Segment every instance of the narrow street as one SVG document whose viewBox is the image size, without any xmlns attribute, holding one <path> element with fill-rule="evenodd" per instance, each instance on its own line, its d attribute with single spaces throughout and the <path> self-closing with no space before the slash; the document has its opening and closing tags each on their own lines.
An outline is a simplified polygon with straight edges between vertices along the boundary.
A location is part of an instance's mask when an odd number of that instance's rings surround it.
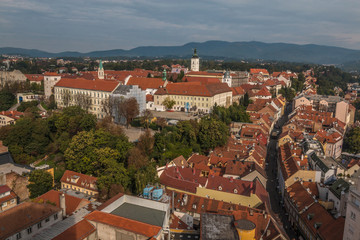
<svg viewBox="0 0 360 240">
<path fill-rule="evenodd" d="M 277 143 L 277 139 L 270 138 L 268 146 L 266 162 L 267 168 L 266 166 L 266 171 L 268 178 L 266 189 L 269 194 L 271 207 L 272 210 L 275 215 L 274 217 L 287 234 L 290 239 L 297 239 L 298 237 L 295 232 L 291 229 L 281 197 L 279 193 L 278 185 L 277 180 L 277 148 L 276 150 Z M 284 116 L 283 116 L 277 121 L 275 130 L 281 129 L 284 124 L 285 124 L 287 120 L 287 116 L 291 111 L 291 107 L 287 106 Z"/>
</svg>

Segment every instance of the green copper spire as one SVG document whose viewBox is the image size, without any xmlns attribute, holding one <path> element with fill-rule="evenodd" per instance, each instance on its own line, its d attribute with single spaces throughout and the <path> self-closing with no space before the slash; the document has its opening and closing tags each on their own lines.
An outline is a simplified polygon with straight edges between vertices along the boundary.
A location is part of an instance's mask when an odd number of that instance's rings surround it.
<svg viewBox="0 0 360 240">
<path fill-rule="evenodd" d="M 165 69 L 164 68 L 162 75 L 162 80 L 165 81 L 166 81 L 166 76 L 167 74 Z"/>
<path fill-rule="evenodd" d="M 100 60 L 99 65 L 99 69 L 102 70 L 103 68 L 102 60 Z"/>
<path fill-rule="evenodd" d="M 191 58 L 198 58 L 197 51 L 196 47 L 194 50 L 193 57 Z"/>
</svg>

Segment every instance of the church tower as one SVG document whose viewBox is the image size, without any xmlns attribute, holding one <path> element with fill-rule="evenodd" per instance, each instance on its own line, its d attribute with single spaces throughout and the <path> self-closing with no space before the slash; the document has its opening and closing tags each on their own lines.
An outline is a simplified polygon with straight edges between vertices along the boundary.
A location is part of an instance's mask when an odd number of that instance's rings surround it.
<svg viewBox="0 0 360 240">
<path fill-rule="evenodd" d="M 199 71 L 199 56 L 198 58 L 196 47 L 194 50 L 194 53 L 191 59 L 191 71 Z"/>
<path fill-rule="evenodd" d="M 99 63 L 98 74 L 98 78 L 100 79 L 104 79 L 104 70 L 102 62 L 102 61 L 101 59 Z"/>
</svg>

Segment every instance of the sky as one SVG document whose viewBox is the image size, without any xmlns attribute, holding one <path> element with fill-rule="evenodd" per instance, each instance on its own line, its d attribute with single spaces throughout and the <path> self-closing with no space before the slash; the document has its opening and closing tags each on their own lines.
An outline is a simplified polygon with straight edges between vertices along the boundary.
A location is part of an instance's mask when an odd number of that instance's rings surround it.
<svg viewBox="0 0 360 240">
<path fill-rule="evenodd" d="M 354 49 L 360 49 L 360 0 L 206 0 L 166 0 L 15 0 L 0 0 L 0 47 L 17 47 L 43 50 L 52 52 L 71 51 L 88 52 L 98 50 L 121 49 L 129 49 L 140 46 L 177 46 L 192 42 L 204 42 L 210 40 L 220 40 L 233 42 L 242 41 L 258 41 L 270 43 L 279 42 L 303 44 L 315 44 L 344 47 Z"/>
</svg>

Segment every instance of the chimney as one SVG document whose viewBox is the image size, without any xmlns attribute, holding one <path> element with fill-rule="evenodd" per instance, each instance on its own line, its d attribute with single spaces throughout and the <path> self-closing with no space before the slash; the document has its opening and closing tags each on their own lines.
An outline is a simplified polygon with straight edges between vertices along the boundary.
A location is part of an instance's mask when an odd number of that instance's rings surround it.
<svg viewBox="0 0 360 240">
<path fill-rule="evenodd" d="M 66 208 L 65 195 L 64 193 L 60 193 L 60 208 L 62 211 L 62 215 L 63 219 L 65 218 L 66 214 Z"/>
</svg>

